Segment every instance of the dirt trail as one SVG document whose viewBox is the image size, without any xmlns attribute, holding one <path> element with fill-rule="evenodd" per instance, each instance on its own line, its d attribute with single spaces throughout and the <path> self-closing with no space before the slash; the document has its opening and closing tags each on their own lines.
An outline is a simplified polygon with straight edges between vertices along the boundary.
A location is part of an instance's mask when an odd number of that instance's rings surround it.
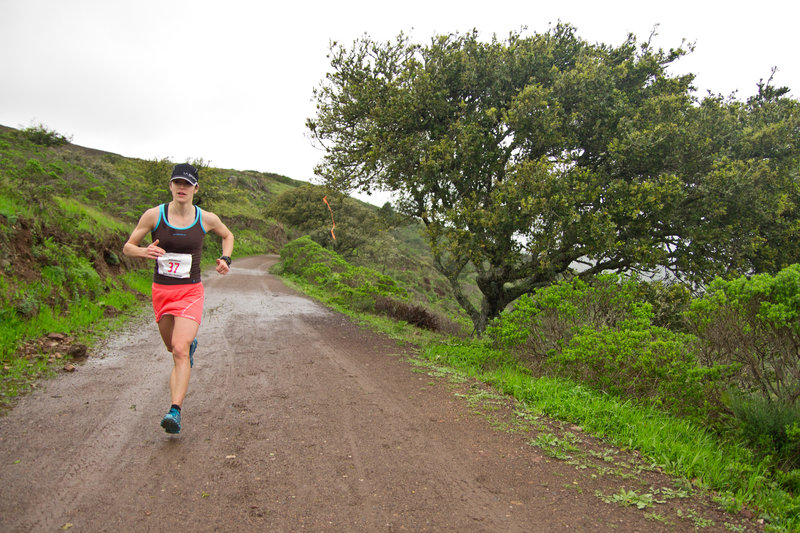
<svg viewBox="0 0 800 533">
<path fill-rule="evenodd" d="M 456 393 L 459 386 L 415 371 L 396 342 L 353 325 L 349 320 L 291 291 L 267 272 L 275 257 L 257 257 L 235 261 L 230 276 L 205 275 L 206 306 L 190 389 L 183 411 L 183 431 L 178 437 L 165 434 L 158 424 L 168 405 L 168 374 L 172 364 L 151 321 L 137 323 L 113 339 L 75 372 L 50 381 L 0 420 L 0 531 L 346 531 L 384 532 L 405 531 L 546 532 L 555 531 L 694 531 L 693 521 L 660 521 L 646 518 L 642 510 L 605 503 L 594 494 L 600 483 L 592 473 L 546 457 L 528 443 L 532 435 L 497 430 Z M 726 531 L 719 515 L 705 531 Z"/>
</svg>

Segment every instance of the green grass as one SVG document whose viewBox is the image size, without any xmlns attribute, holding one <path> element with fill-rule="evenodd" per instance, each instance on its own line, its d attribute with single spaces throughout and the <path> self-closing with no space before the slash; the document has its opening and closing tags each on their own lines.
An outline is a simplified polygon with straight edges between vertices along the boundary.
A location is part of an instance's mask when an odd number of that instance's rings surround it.
<svg viewBox="0 0 800 533">
<path fill-rule="evenodd" d="M 263 218 L 263 206 L 259 206 L 250 201 L 241 201 L 219 200 L 214 209 L 220 213 L 224 213 L 226 217 L 241 217 L 258 220 Z"/>
<path fill-rule="evenodd" d="M 20 216 L 28 218 L 31 218 L 33 214 L 33 210 L 31 206 L 16 198 L 0 194 L 0 215 L 4 215 L 8 221 L 13 225 Z"/>
<path fill-rule="evenodd" d="M 90 344 L 122 326 L 126 319 L 125 315 L 106 317 L 105 310 L 110 306 L 124 313 L 140 313 L 142 306 L 130 289 L 145 295 L 150 293 L 151 275 L 149 270 L 129 271 L 124 277 L 125 283 L 115 283 L 96 301 L 85 296 L 78 298 L 62 309 L 40 305 L 37 312 L 29 318 L 22 318 L 6 311 L 0 325 L 0 407 L 9 406 L 19 395 L 31 390 L 36 380 L 53 374 L 55 369 L 63 364 L 63 360 L 51 361 L 45 353 L 35 353 L 23 358 L 17 351 L 22 343 L 40 338 L 50 333 L 56 332 L 79 339 L 85 343 Z"/>
<path fill-rule="evenodd" d="M 120 278 L 122 282 L 133 290 L 149 297 L 151 293 L 152 285 L 152 271 L 148 268 L 138 270 L 130 271 L 123 274 Z"/>
<path fill-rule="evenodd" d="M 102 212 L 90 206 L 84 204 L 73 199 L 67 199 L 59 197 L 54 197 L 55 204 L 60 208 L 59 218 L 66 219 L 69 221 L 70 227 L 64 229 L 69 229 L 70 232 L 85 233 L 97 236 L 129 232 L 131 229 L 129 224 L 123 223 L 108 216 Z"/>
</svg>

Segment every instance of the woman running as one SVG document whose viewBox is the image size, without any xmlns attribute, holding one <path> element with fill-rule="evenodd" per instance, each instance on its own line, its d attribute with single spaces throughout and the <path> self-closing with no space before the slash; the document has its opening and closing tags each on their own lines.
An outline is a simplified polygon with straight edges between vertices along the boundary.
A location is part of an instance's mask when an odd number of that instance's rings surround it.
<svg viewBox="0 0 800 533">
<path fill-rule="evenodd" d="M 169 185 L 172 201 L 145 211 L 123 248 L 123 253 L 128 256 L 155 260 L 152 293 L 152 302 L 160 334 L 168 351 L 172 353 L 174 365 L 170 377 L 171 407 L 160 423 L 167 433 L 178 434 L 181 428 L 181 408 L 187 392 L 197 341 L 196 337 L 202 317 L 204 294 L 200 271 L 203 241 L 206 232 L 211 231 L 222 238 L 222 256 L 216 260 L 216 271 L 223 275 L 229 273 L 234 241 L 234 236 L 216 214 L 202 210 L 193 204 L 193 198 L 198 189 L 198 170 L 190 164 L 178 164 L 173 169 Z M 139 245 L 147 233 L 151 233 L 152 243 L 144 248 Z"/>
</svg>

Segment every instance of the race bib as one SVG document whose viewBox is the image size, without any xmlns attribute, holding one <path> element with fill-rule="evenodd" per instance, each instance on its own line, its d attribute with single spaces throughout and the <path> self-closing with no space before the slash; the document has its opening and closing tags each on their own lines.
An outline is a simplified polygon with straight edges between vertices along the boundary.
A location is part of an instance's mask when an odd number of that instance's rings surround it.
<svg viewBox="0 0 800 533">
<path fill-rule="evenodd" d="M 164 276 L 176 278 L 189 278 L 192 264 L 192 254 L 167 253 L 157 258 L 158 269 L 158 273 Z"/>
</svg>

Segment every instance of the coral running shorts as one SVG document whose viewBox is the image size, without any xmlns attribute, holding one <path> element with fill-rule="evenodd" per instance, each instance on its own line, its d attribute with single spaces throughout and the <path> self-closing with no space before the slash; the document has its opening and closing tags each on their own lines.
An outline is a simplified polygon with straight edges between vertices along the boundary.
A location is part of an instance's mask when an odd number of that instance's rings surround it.
<svg viewBox="0 0 800 533">
<path fill-rule="evenodd" d="M 164 315 L 188 318 L 200 324 L 202 319 L 204 296 L 204 288 L 202 283 L 171 285 L 152 283 L 152 301 L 156 322 L 159 322 Z"/>
</svg>

